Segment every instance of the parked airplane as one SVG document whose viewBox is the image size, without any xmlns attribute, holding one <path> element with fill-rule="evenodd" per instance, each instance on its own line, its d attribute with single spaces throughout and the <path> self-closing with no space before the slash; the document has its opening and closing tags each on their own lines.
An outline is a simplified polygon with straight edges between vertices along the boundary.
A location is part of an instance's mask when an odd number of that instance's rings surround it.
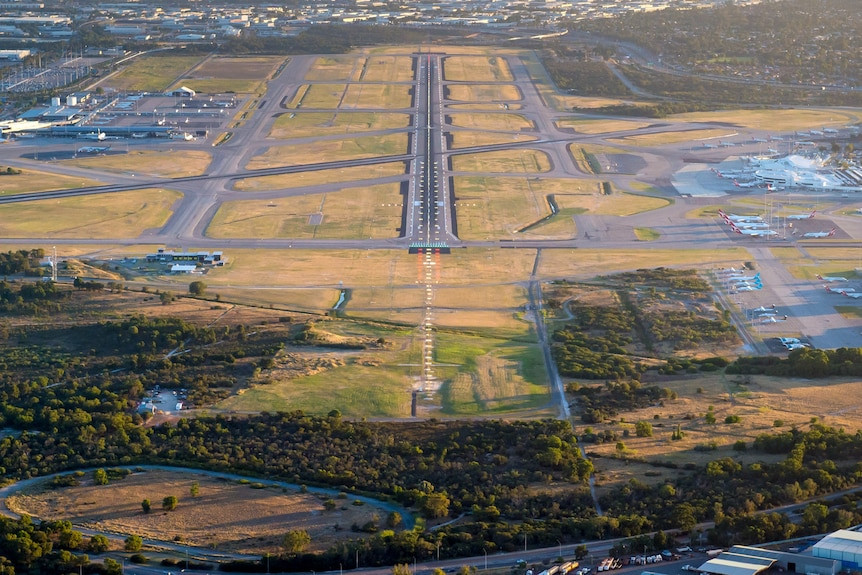
<svg viewBox="0 0 862 575">
<path fill-rule="evenodd" d="M 735 233 L 756 237 L 777 235 L 777 231 L 769 229 L 741 229 L 735 225 L 731 224 Z"/>
<path fill-rule="evenodd" d="M 825 290 L 829 293 L 836 293 L 844 295 L 849 292 L 853 292 L 857 291 L 853 288 L 833 288 L 829 286 L 825 286 Z"/>
<path fill-rule="evenodd" d="M 786 216 L 786 219 L 791 220 L 798 220 L 813 219 L 816 213 L 816 209 L 808 214 L 795 214 Z"/>
<path fill-rule="evenodd" d="M 731 222 L 725 222 L 731 224 L 740 229 L 768 229 L 770 226 L 767 222 L 739 222 L 735 223 Z"/>
<path fill-rule="evenodd" d="M 745 286 L 737 288 L 737 291 L 758 291 L 762 289 L 762 286 L 759 287 L 755 286 Z"/>
<path fill-rule="evenodd" d="M 758 187 L 761 185 L 760 182 L 754 181 L 741 183 L 734 179 L 733 182 L 736 187 L 743 188 L 747 188 Z"/>
<path fill-rule="evenodd" d="M 78 136 L 79 139 L 85 139 L 90 140 L 101 141 L 105 140 L 107 136 L 99 130 L 95 132 L 80 134 Z"/>
<path fill-rule="evenodd" d="M 84 146 L 77 149 L 76 153 L 81 154 L 96 154 L 103 153 L 109 150 L 111 146 Z"/>
<path fill-rule="evenodd" d="M 768 140 L 761 138 L 754 138 L 753 137 L 752 142 L 757 143 L 764 143 Z"/>
<path fill-rule="evenodd" d="M 815 277 L 819 280 L 829 282 L 844 282 L 848 281 L 846 278 L 838 276 L 822 276 L 818 273 Z"/>
<path fill-rule="evenodd" d="M 727 214 L 720 209 L 718 211 L 719 216 L 723 218 L 726 221 L 737 223 L 759 223 L 763 222 L 763 217 L 755 215 L 751 216 L 731 214 Z"/>
<path fill-rule="evenodd" d="M 837 129 L 825 128 L 823 130 L 824 133 L 831 134 L 836 134 L 840 132 Z"/>
<path fill-rule="evenodd" d="M 845 291 L 842 292 L 842 294 L 848 297 L 855 299 L 862 298 L 862 293 L 854 292 L 849 292 L 845 290 Z"/>
<path fill-rule="evenodd" d="M 829 232 L 809 232 L 802 235 L 802 238 L 823 238 L 835 236 L 836 228 L 832 228 Z"/>
<path fill-rule="evenodd" d="M 777 313 L 775 306 L 771 307 L 772 308 L 767 308 L 763 306 L 754 309 L 751 311 L 758 312 L 773 312 Z"/>
<path fill-rule="evenodd" d="M 759 272 L 752 276 L 733 276 L 727 279 L 730 281 L 760 281 L 760 274 Z"/>
</svg>

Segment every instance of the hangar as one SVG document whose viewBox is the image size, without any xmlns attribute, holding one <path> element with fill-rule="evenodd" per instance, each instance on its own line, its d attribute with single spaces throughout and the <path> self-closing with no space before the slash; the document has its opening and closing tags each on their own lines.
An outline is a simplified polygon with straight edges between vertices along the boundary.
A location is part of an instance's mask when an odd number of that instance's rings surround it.
<svg viewBox="0 0 862 575">
<path fill-rule="evenodd" d="M 729 552 L 722 553 L 717 557 L 708 561 L 698 568 L 698 571 L 715 575 L 756 575 L 776 566 L 787 573 L 796 573 L 808 575 L 835 575 L 841 568 L 840 563 L 832 559 L 770 550 L 761 548 L 737 545 L 732 547 Z"/>
<path fill-rule="evenodd" d="M 843 570 L 859 570 L 862 565 L 862 532 L 847 530 L 839 530 L 826 536 L 812 547 L 812 552 L 815 557 L 830 559 L 840 562 Z"/>
</svg>

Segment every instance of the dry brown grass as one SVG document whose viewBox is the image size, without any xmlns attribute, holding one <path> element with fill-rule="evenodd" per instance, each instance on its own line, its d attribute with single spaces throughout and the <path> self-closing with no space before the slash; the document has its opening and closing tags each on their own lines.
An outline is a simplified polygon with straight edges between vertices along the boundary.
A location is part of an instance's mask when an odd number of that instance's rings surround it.
<svg viewBox="0 0 862 575">
<path fill-rule="evenodd" d="M 615 460 L 616 448 L 614 443 L 589 446 L 587 451 L 601 455 L 594 462 L 599 470 L 600 484 L 607 488 L 628 480 L 634 474 L 641 476 L 641 471 L 656 468 L 646 466 L 649 461 L 673 462 L 681 468 L 687 463 L 702 465 L 719 457 L 730 456 L 745 463 L 770 457 L 760 453 L 736 452 L 731 446 L 740 439 L 749 445 L 759 435 L 793 427 L 804 428 L 815 418 L 822 423 L 854 432 L 862 426 L 862 381 L 846 379 L 812 380 L 758 376 L 728 376 L 717 374 L 663 380 L 655 384 L 675 390 L 680 398 L 647 408 L 627 412 L 613 421 L 591 426 L 597 431 L 609 429 L 621 434 L 628 429 L 631 436 L 624 439 L 627 462 Z M 634 423 L 643 420 L 650 422 L 653 428 L 653 437 L 639 438 L 634 435 Z M 685 436 L 681 441 L 671 441 L 671 435 L 678 424 Z M 704 415 L 712 405 L 717 424 L 707 424 Z M 730 415 L 740 415 L 741 423 L 727 425 L 723 420 Z M 715 442 L 716 450 L 699 450 L 695 448 Z M 660 476 L 652 479 L 663 481 Z"/>
<path fill-rule="evenodd" d="M 185 543 L 226 551 L 259 554 L 266 551 L 279 552 L 278 546 L 285 533 L 292 529 L 305 529 L 311 537 L 310 550 L 322 550 L 337 542 L 357 537 L 350 529 L 335 530 L 335 525 L 347 527 L 354 523 L 363 524 L 375 513 L 384 518 L 386 513 L 369 505 L 354 506 L 349 499 L 336 499 L 338 506 L 334 511 L 325 511 L 320 496 L 285 491 L 279 488 L 256 489 L 236 482 L 187 473 L 149 470 L 103 486 L 94 485 L 89 474 L 81 486 L 44 491 L 38 490 L 14 496 L 8 500 L 10 507 L 41 519 L 70 521 L 74 524 L 101 530 L 135 534 L 148 538 L 169 541 L 177 537 Z M 169 513 L 161 510 L 161 501 L 167 495 L 176 495 L 180 501 L 178 507 Z M 150 499 L 153 511 L 149 514 L 142 513 L 141 502 L 144 498 Z M 191 498 L 190 489 L 194 482 L 199 483 L 199 495 Z"/>
</svg>

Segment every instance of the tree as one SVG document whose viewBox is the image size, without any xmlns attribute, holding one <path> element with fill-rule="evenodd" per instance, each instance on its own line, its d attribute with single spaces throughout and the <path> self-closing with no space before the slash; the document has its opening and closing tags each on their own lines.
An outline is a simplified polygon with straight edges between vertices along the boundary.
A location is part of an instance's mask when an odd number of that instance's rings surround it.
<svg viewBox="0 0 862 575">
<path fill-rule="evenodd" d="M 135 535 L 130 535 L 125 539 L 124 546 L 125 551 L 134 552 L 140 551 L 143 546 L 143 541 L 141 536 Z"/>
<path fill-rule="evenodd" d="M 94 471 L 93 474 L 94 483 L 97 485 L 107 485 L 109 481 L 107 473 L 103 468 L 99 468 Z"/>
<path fill-rule="evenodd" d="M 199 495 L 200 491 L 200 487 L 199 483 L 200 482 L 194 481 L 190 487 L 190 493 L 191 497 L 196 497 Z"/>
<path fill-rule="evenodd" d="M 579 561 L 587 557 L 589 553 L 588 548 L 584 545 L 578 545 L 575 549 L 575 558 Z"/>
<path fill-rule="evenodd" d="M 108 550 L 110 546 L 109 541 L 106 536 L 99 534 L 92 536 L 89 541 L 87 547 L 87 551 L 93 553 L 102 553 Z"/>
<path fill-rule="evenodd" d="M 401 526 L 403 521 L 401 514 L 396 511 L 389 512 L 387 519 L 387 526 L 393 529 L 395 529 Z"/>
<path fill-rule="evenodd" d="M 171 293 L 167 292 L 162 292 L 159 297 L 160 297 L 160 301 L 162 305 L 166 305 L 170 304 L 173 300 L 173 296 Z"/>
<path fill-rule="evenodd" d="M 81 547 L 83 540 L 81 532 L 69 529 L 61 532 L 59 539 L 59 545 L 62 549 L 75 550 Z"/>
<path fill-rule="evenodd" d="M 424 499 L 422 506 L 422 512 L 425 517 L 430 519 L 442 517 L 448 515 L 450 502 L 449 498 L 443 493 L 429 493 Z"/>
<path fill-rule="evenodd" d="M 147 514 L 150 513 L 151 509 L 151 503 L 149 499 L 143 499 L 141 503 L 143 513 Z"/>
<path fill-rule="evenodd" d="M 302 551 L 311 541 L 311 537 L 306 530 L 291 530 L 286 533 L 283 539 L 283 547 L 286 553 L 292 554 L 296 554 Z"/>
<path fill-rule="evenodd" d="M 199 281 L 194 281 L 189 284 L 189 293 L 195 296 L 202 296 L 206 292 L 207 286 L 205 282 L 197 280 Z"/>
<path fill-rule="evenodd" d="M 411 571 L 408 564 L 395 564 L 392 568 L 392 575 L 411 575 Z"/>
<path fill-rule="evenodd" d="M 171 495 L 173 496 L 167 496 L 163 499 L 162 506 L 164 510 L 168 511 L 172 511 L 177 507 L 178 503 L 178 497 Z"/>
<path fill-rule="evenodd" d="M 638 421 L 635 426 L 636 432 L 637 437 L 653 437 L 653 432 L 652 425 L 646 421 Z"/>
<path fill-rule="evenodd" d="M 121 563 L 108 557 L 104 559 L 105 573 L 108 575 L 122 575 L 122 567 Z"/>
</svg>

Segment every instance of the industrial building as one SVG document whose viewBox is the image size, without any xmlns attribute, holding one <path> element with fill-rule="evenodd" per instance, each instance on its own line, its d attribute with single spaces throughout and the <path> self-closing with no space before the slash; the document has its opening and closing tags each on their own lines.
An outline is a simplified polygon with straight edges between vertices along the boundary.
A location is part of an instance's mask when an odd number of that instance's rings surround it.
<svg viewBox="0 0 862 575">
<path fill-rule="evenodd" d="M 840 562 L 832 559 L 794 553 L 790 553 L 759 548 L 738 545 L 731 548 L 729 552 L 724 552 L 700 566 L 697 570 L 701 572 L 716 575 L 755 575 L 776 567 L 786 572 L 807 575 L 836 575 L 841 569 Z"/>
<path fill-rule="evenodd" d="M 859 571 L 862 567 L 862 532 L 846 530 L 839 530 L 826 536 L 812 547 L 812 552 L 815 557 L 839 561 L 843 570 Z"/>
</svg>

